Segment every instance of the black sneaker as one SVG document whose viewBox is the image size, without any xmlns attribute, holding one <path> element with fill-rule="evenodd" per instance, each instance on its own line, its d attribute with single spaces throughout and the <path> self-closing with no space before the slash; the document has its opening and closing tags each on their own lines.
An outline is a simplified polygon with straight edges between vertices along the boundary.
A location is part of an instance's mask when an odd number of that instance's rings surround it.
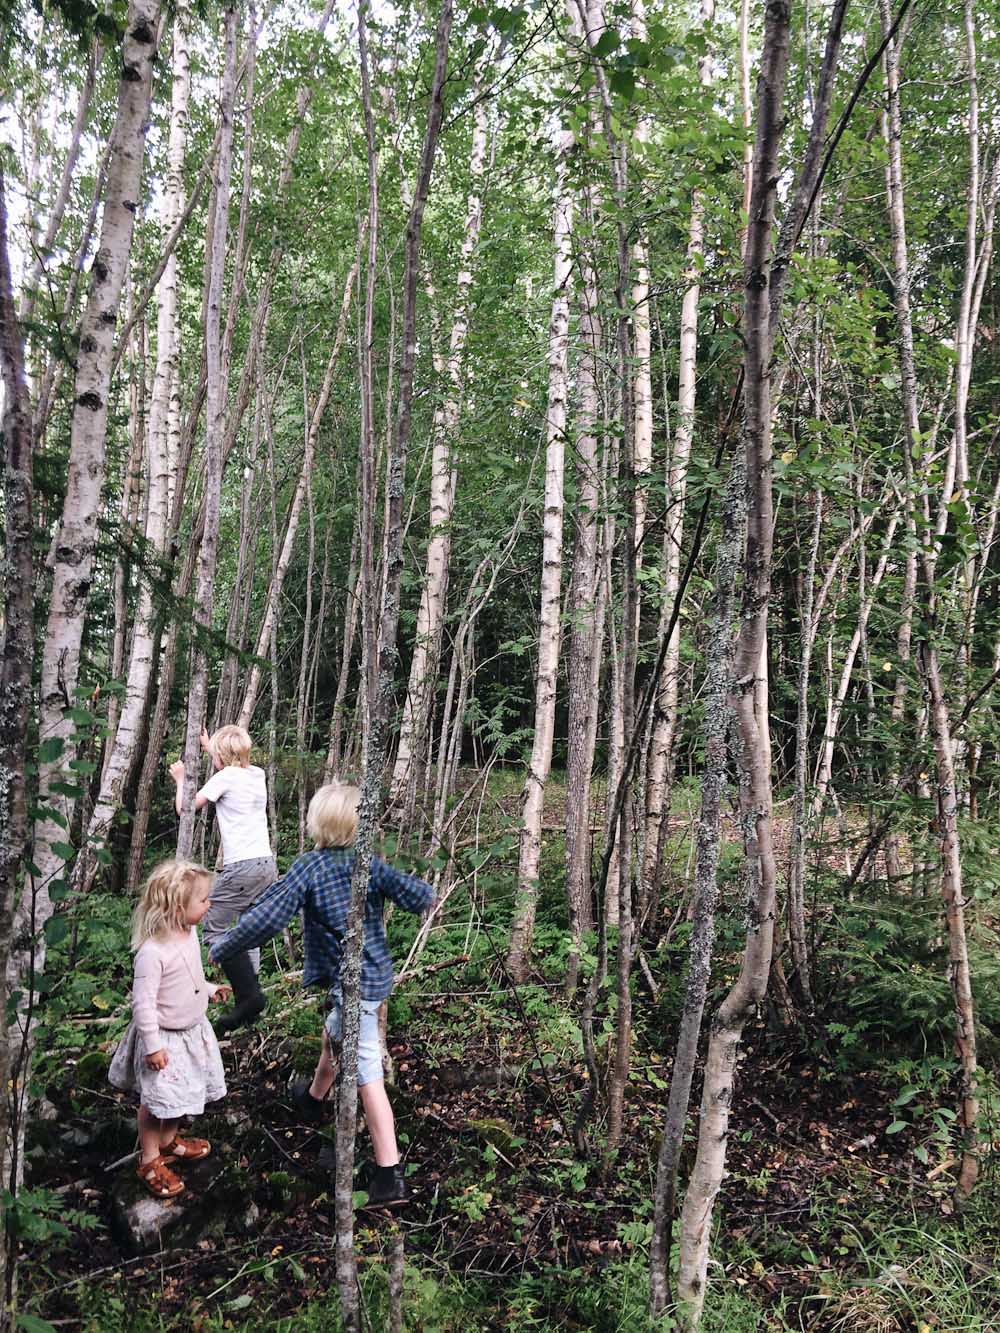
<svg viewBox="0 0 1000 1333">
<path fill-rule="evenodd" d="M 390 1167 L 375 1167 L 367 1187 L 368 1199 L 365 1208 L 376 1208 L 396 1207 L 406 1203 L 407 1191 L 404 1168 L 402 1162 Z"/>
<path fill-rule="evenodd" d="M 325 1102 L 314 1097 L 309 1090 L 312 1080 L 307 1078 L 300 1078 L 293 1081 L 290 1086 L 290 1097 L 303 1119 L 309 1122 L 317 1122 L 324 1118 Z"/>
</svg>

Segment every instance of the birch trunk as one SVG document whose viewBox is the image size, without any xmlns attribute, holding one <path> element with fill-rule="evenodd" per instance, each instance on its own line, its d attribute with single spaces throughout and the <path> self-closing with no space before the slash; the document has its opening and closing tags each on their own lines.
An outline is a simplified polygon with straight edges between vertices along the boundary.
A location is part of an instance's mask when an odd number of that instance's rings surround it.
<svg viewBox="0 0 1000 1333">
<path fill-rule="evenodd" d="M 453 15 L 451 0 L 443 0 L 436 31 L 433 82 L 417 177 L 406 229 L 403 287 L 402 338 L 395 423 L 389 456 L 385 572 L 374 674 L 364 669 L 369 721 L 365 734 L 355 859 L 342 971 L 344 1025 L 340 1084 L 337 1109 L 336 1212 L 336 1270 L 342 1316 L 346 1333 L 358 1333 L 362 1323 L 353 1240 L 353 1179 L 357 1105 L 357 1064 L 360 1011 L 360 979 L 365 907 L 371 862 L 379 831 L 392 709 L 403 554 L 403 503 L 411 419 L 416 346 L 416 308 L 422 227 L 442 122 L 448 51 Z M 363 357 L 367 364 L 362 442 L 363 510 L 362 540 L 363 598 L 370 607 L 374 594 L 374 468 L 371 389 L 371 322 L 374 290 L 374 248 L 370 249 Z M 375 180 L 377 161 L 368 67 L 365 9 L 359 8 L 359 38 L 368 162 L 370 247 L 377 236 Z"/>
<path fill-rule="evenodd" d="M 602 328 L 596 249 L 596 229 L 600 195 L 592 179 L 583 187 L 581 240 L 578 247 L 580 274 L 579 317 L 579 350 L 576 367 L 577 405 L 575 416 L 576 498 L 569 612 L 566 795 L 566 887 L 571 946 L 567 963 L 566 992 L 570 996 L 576 989 L 583 933 L 592 927 L 591 892 L 592 841 L 590 832 L 591 798 L 590 792 L 599 705 L 599 670 L 603 635 L 598 635 L 598 529 L 599 483 L 598 434 L 601 428 L 600 371 Z M 569 15 L 575 31 L 580 27 L 571 2 Z M 590 137 L 596 127 L 591 113 Z M 592 162 L 582 168 L 593 173 Z"/>
<path fill-rule="evenodd" d="M 567 398 L 569 297 L 571 281 L 571 253 L 572 203 L 565 181 L 565 163 L 572 144 L 572 132 L 561 129 L 556 140 L 557 176 L 553 229 L 554 243 L 553 299 L 549 332 L 549 374 L 546 425 L 546 463 L 542 566 L 540 592 L 538 655 L 535 688 L 534 740 L 523 795 L 517 898 L 506 961 L 507 970 L 515 981 L 523 981 L 528 971 L 528 957 L 538 896 L 542 814 L 545 788 L 551 767 L 560 633 L 563 514 L 563 484 Z"/>
<path fill-rule="evenodd" d="M 650 1255 L 650 1313 L 655 1319 L 663 1315 L 670 1301 L 670 1262 L 678 1164 L 688 1109 L 703 1015 L 711 973 L 715 927 L 715 912 L 719 893 L 718 870 L 722 806 L 727 780 L 727 739 L 734 715 L 728 693 L 731 679 L 734 645 L 734 607 L 746 532 L 746 461 L 738 455 L 732 466 L 726 492 L 722 522 L 722 536 L 717 559 L 705 688 L 705 755 L 701 788 L 701 805 L 696 837 L 696 863 L 689 966 L 658 1161 L 654 1200 L 654 1221 Z"/>
<path fill-rule="evenodd" d="M 953 1198 L 958 1207 L 970 1196 L 978 1175 L 978 1074 L 974 1013 L 965 929 L 954 734 L 934 640 L 937 592 L 935 583 L 937 556 L 929 531 L 920 552 L 932 631 L 919 654 L 928 692 L 928 722 L 935 751 L 941 883 L 949 936 L 950 978 L 956 1017 L 956 1044 L 962 1067 L 960 1122 L 963 1136 L 961 1161 Z M 968 0 L 963 7 L 969 98 L 968 128 L 970 161 L 966 223 L 965 263 L 956 329 L 955 426 L 948 453 L 934 531 L 939 539 L 947 531 L 953 488 L 963 491 L 968 477 L 966 422 L 969 366 L 974 328 L 977 214 L 979 206 L 978 96 L 974 12 Z M 888 97 L 885 124 L 888 152 L 886 183 L 893 252 L 893 273 L 905 435 L 908 504 L 911 514 L 916 502 L 917 382 L 914 355 L 902 168 L 898 46 L 887 39 L 885 58 Z M 909 654 L 916 572 L 915 557 L 912 574 L 908 563 L 904 592 L 906 610 L 900 631 L 900 644 Z M 887 871 L 893 878 L 902 873 L 897 842 L 894 838 L 887 849 Z M 892 716 L 901 720 L 905 683 L 898 681 Z M 886 1 L 881 0 L 882 21 L 888 39 L 889 13 Z M 931 529 L 926 489 L 923 503 L 925 530 Z M 915 523 L 908 518 L 908 530 L 915 532 Z"/>
<path fill-rule="evenodd" d="M 106 840 L 115 813 L 119 808 L 146 720 L 145 715 L 158 638 L 153 584 L 149 576 L 140 578 L 138 606 L 136 611 L 122 715 L 114 732 L 110 755 L 76 868 L 75 883 L 86 891 L 97 867 L 92 852 Z M 156 357 L 147 428 L 148 483 L 145 533 L 148 551 L 156 561 L 164 560 L 169 531 L 171 406 L 175 392 L 179 398 L 180 347 L 177 326 L 178 282 L 176 254 L 171 252 L 161 279 L 158 298 Z M 171 114 L 164 192 L 163 227 L 168 235 L 180 220 L 185 198 L 183 174 L 190 94 L 189 3 L 179 0 L 174 23 Z"/>
<path fill-rule="evenodd" d="M 814 794 L 809 817 L 814 820 L 820 816 L 830 787 L 836 738 L 843 709 L 851 683 L 856 658 L 878 590 L 886 573 L 900 514 L 896 512 L 891 517 L 887 527 L 881 556 L 859 610 L 856 625 L 846 651 L 836 691 L 831 694 L 814 785 Z"/>
<path fill-rule="evenodd" d="M 908 667 L 910 663 L 918 561 L 915 503 L 914 453 L 919 437 L 919 416 L 910 293 L 910 284 L 902 167 L 902 133 L 899 88 L 899 42 L 890 36 L 891 18 L 889 0 L 879 0 L 881 22 L 887 43 L 884 55 L 886 86 L 886 109 L 881 125 L 887 151 L 886 192 L 891 238 L 893 291 L 896 316 L 903 413 L 907 550 L 896 644 L 898 664 L 890 716 L 894 729 L 901 727 L 905 715 Z M 898 834 L 891 830 L 886 842 L 886 864 L 888 879 L 898 881 L 903 873 Z"/>
<path fill-rule="evenodd" d="M 134 551 L 137 544 L 135 539 L 141 529 L 140 514 L 144 488 L 143 481 L 145 470 L 145 433 L 143 428 L 145 400 L 145 360 L 143 352 L 144 327 L 140 322 L 130 371 L 128 428 L 129 446 L 123 481 L 120 520 L 123 543 Z M 108 669 L 110 678 L 117 681 L 124 677 L 126 647 L 128 642 L 130 573 L 124 552 L 120 551 L 116 558 L 112 582 L 114 628 Z M 115 737 L 121 712 L 120 697 L 116 692 L 109 700 L 107 719 L 108 737 L 102 767 L 102 783 L 113 755 Z M 81 859 L 88 855 L 85 847 L 81 852 Z M 76 869 L 79 874 L 79 860 Z"/>
<path fill-rule="evenodd" d="M 7 1037 L 8 960 L 14 904 L 21 885 L 28 853 L 29 823 L 25 766 L 27 736 L 31 717 L 34 647 L 33 496 L 31 407 L 25 369 L 23 337 L 16 316 L 8 244 L 8 223 L 4 172 L 0 162 L 0 364 L 4 393 L 3 419 L 4 585 L 2 654 L 0 658 L 0 1088 L 10 1088 L 11 1049 Z M 14 1284 L 17 1248 L 0 1242 L 0 1294 L 7 1309 Z M 11 1119 L 8 1096 L 0 1097 L 0 1161 L 16 1160 L 17 1147 L 10 1143 Z M 17 1172 L 10 1187 L 16 1193 Z"/>
<path fill-rule="evenodd" d="M 74 723 L 67 713 L 76 703 L 82 635 L 91 586 L 101 492 L 105 472 L 107 424 L 113 340 L 141 185 L 145 130 L 149 114 L 160 0 L 131 0 L 123 42 L 118 111 L 112 136 L 100 240 L 93 264 L 77 365 L 70 435 L 69 471 L 63 510 L 55 539 L 53 582 L 42 657 L 39 737 L 44 746 L 39 762 L 38 789 L 42 801 L 56 811 L 57 818 L 42 814 L 33 827 L 33 861 L 38 871 L 22 895 L 15 916 L 8 969 L 10 986 L 24 993 L 30 988 L 29 978 L 44 971 L 45 941 L 42 930 L 52 913 L 51 891 L 65 863 L 53 846 L 65 837 L 74 802 L 52 790 L 73 754 Z M 29 1056 L 29 1031 L 23 1019 L 19 1023 L 21 1048 L 12 1070 L 18 1103 L 22 1103 Z M 19 1113 L 15 1132 L 19 1146 L 23 1141 L 24 1119 Z M 22 1165 L 15 1159 L 10 1180 L 16 1182 Z"/>
<path fill-rule="evenodd" d="M 452 520 L 458 476 L 452 446 L 458 427 L 463 385 L 462 360 L 469 327 L 473 263 L 482 221 L 481 183 L 487 142 L 486 99 L 476 97 L 469 171 L 471 180 L 457 274 L 455 304 L 446 369 L 448 388 L 444 404 L 434 412 L 432 468 L 430 498 L 430 537 L 426 551 L 425 579 L 418 611 L 411 667 L 391 788 L 391 803 L 402 808 L 404 824 L 411 822 L 416 793 L 427 765 L 432 711 L 440 659 L 449 574 Z"/>
<path fill-rule="evenodd" d="M 671 607 L 679 586 L 684 529 L 687 473 L 695 428 L 698 318 L 701 267 L 704 249 L 703 234 L 704 201 L 700 190 L 693 191 L 687 250 L 687 283 L 682 301 L 680 327 L 677 420 L 667 477 L 665 525 L 663 547 L 662 605 Z M 678 620 L 670 640 L 659 683 L 647 762 L 645 797 L 643 854 L 640 895 L 644 906 L 655 905 L 659 896 L 663 850 L 672 789 L 671 760 L 676 724 L 680 662 L 680 625 Z M 711 78 L 711 57 L 706 55 L 699 63 L 699 78 L 706 87 Z M 707 27 L 714 18 L 715 0 L 702 0 L 702 24 Z"/>
<path fill-rule="evenodd" d="M 200 546 L 198 576 L 193 619 L 194 659 L 189 691 L 183 760 L 185 769 L 177 847 L 178 858 L 190 858 L 194 833 L 194 800 L 208 682 L 207 636 L 212 624 L 222 482 L 228 361 L 223 344 L 221 318 L 230 199 L 236 59 L 237 9 L 229 2 L 224 10 L 223 65 L 220 94 L 221 137 L 216 166 L 214 219 L 208 282 L 205 337 L 207 380 L 205 446 L 204 528 Z"/>
<path fill-rule="evenodd" d="M 101 42 L 94 42 L 89 53 L 87 69 L 82 86 L 58 189 L 50 214 L 45 236 L 34 246 L 35 258 L 23 285 L 18 317 L 21 324 L 26 325 L 33 318 L 40 280 L 59 235 L 72 188 L 74 174 L 79 156 L 96 80 L 96 75 L 103 58 L 103 48 Z"/>
<path fill-rule="evenodd" d="M 932 642 L 922 647 L 921 658 L 929 695 L 930 725 L 936 760 L 938 826 L 941 860 L 941 890 L 947 918 L 950 966 L 949 971 L 956 1021 L 956 1047 L 962 1069 L 959 1102 L 962 1154 L 953 1195 L 956 1206 L 962 1206 L 970 1196 L 979 1175 L 979 1111 L 977 1050 L 974 1007 L 964 914 L 965 904 L 958 819 L 959 806 L 951 718 L 941 681 L 936 649 Z"/>
<path fill-rule="evenodd" d="M 286 520 L 281 550 L 268 591 L 263 618 L 257 638 L 255 652 L 256 658 L 266 660 L 269 655 L 272 631 L 279 607 L 284 582 L 291 560 L 303 503 L 311 474 L 323 415 L 327 406 L 346 328 L 352 293 L 358 270 L 358 260 L 354 261 L 345 283 L 336 332 L 319 394 L 310 419 L 300 472 Z M 258 660 L 251 666 L 238 718 L 238 725 L 247 728 L 252 717 L 260 685 L 262 669 Z"/>
<path fill-rule="evenodd" d="M 728 1121 L 737 1051 L 747 1013 L 764 995 L 770 968 L 775 905 L 775 869 L 771 830 L 770 771 L 754 709 L 754 685 L 766 633 L 771 571 L 773 509 L 771 463 L 771 350 L 770 287 L 774 208 L 791 15 L 786 0 L 770 0 L 767 6 L 760 74 L 752 192 L 746 253 L 745 366 L 743 439 L 746 459 L 748 524 L 742 595 L 743 608 L 730 692 L 739 741 L 740 799 L 749 923 L 741 974 L 714 1019 L 707 1057 L 697 1153 L 683 1208 L 679 1281 L 682 1327 L 698 1328 L 704 1301 L 713 1205 L 724 1175 Z"/>
<path fill-rule="evenodd" d="M 808 556 L 804 576 L 804 595 L 800 613 L 800 654 L 797 689 L 793 805 L 787 903 L 788 935 L 795 972 L 795 982 L 808 1011 L 813 1007 L 805 918 L 806 814 L 808 768 L 808 733 L 809 727 L 808 694 L 812 656 L 815 640 L 814 616 L 815 580 L 823 518 L 823 495 L 818 489 L 813 496 L 813 522 Z"/>
<path fill-rule="evenodd" d="M 345 603 L 340 667 L 331 720 L 329 745 L 324 769 L 324 781 L 330 782 L 339 771 L 343 758 L 343 730 L 350 671 L 350 665 L 360 608 L 360 589 L 358 585 L 358 552 L 361 512 L 357 509 L 349 561 L 348 576 L 345 591 Z"/>
</svg>

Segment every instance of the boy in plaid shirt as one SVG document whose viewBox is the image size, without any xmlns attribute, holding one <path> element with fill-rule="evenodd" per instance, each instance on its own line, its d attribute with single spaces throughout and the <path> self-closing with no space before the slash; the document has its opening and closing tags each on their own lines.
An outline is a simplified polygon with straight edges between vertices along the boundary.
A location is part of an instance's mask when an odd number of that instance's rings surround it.
<svg viewBox="0 0 1000 1333">
<path fill-rule="evenodd" d="M 324 1025 L 322 1052 L 310 1084 L 303 1080 L 293 1085 L 293 1099 L 307 1119 L 318 1119 L 335 1077 L 343 1026 L 340 976 L 353 870 L 359 788 L 334 782 L 317 790 L 310 804 L 306 821 L 316 849 L 299 857 L 290 868 L 224 936 L 213 943 L 209 956 L 214 964 L 259 945 L 281 932 L 296 913 L 303 911 L 304 964 L 303 985 L 326 984 L 333 1007 Z M 393 1112 L 385 1090 L 377 1017 L 392 988 L 392 965 L 383 922 L 383 905 L 387 898 L 416 915 L 434 906 L 434 889 L 420 878 L 400 872 L 376 857 L 372 861 L 365 912 L 360 988 L 361 1006 L 358 1056 L 358 1086 L 375 1155 L 376 1171 L 369 1188 L 369 1204 L 388 1205 L 405 1201 L 405 1183 L 396 1140 Z"/>
</svg>

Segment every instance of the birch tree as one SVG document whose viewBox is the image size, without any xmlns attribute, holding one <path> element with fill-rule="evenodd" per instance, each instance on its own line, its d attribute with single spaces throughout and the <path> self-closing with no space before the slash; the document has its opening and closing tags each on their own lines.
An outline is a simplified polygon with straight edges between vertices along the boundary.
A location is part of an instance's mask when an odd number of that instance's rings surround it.
<svg viewBox="0 0 1000 1333">
<path fill-rule="evenodd" d="M 443 404 L 434 410 L 432 467 L 430 494 L 430 532 L 425 561 L 425 577 L 417 618 L 409 680 L 392 779 L 392 804 L 401 805 L 404 823 L 410 820 L 417 789 L 427 762 L 433 700 L 440 657 L 446 605 L 451 545 L 451 524 L 458 480 L 455 439 L 459 424 L 463 382 L 462 360 L 469 327 L 473 265 L 482 219 L 482 182 L 487 142 L 487 102 L 476 87 L 469 169 L 470 183 L 456 279 L 455 303 L 445 371 L 448 380 Z"/>
<path fill-rule="evenodd" d="M 594 163 L 581 153 L 579 169 L 585 175 L 581 193 L 581 224 L 578 228 L 579 308 L 573 448 L 576 460 L 576 501 L 573 513 L 573 546 L 569 605 L 566 794 L 566 888 L 571 938 L 566 980 L 567 995 L 576 988 L 583 934 L 591 925 L 591 783 L 598 719 L 599 678 L 603 635 L 602 600 L 599 595 L 600 561 L 598 512 L 600 493 L 599 437 L 602 431 L 600 375 L 603 341 L 598 262 L 598 217 L 601 197 L 594 176 Z M 592 88 L 588 94 L 587 147 L 600 127 Z M 582 26 L 574 0 L 568 3 L 572 35 L 582 39 Z"/>
<path fill-rule="evenodd" d="M 686 284 L 681 305 L 677 413 L 666 484 L 667 512 L 664 526 L 661 629 L 677 595 L 681 569 L 688 468 L 695 430 L 698 326 L 698 308 L 701 290 L 700 274 L 704 255 L 704 195 L 700 188 L 692 193 L 686 260 Z M 648 755 L 645 794 L 645 819 L 641 879 L 643 903 L 656 902 L 671 796 L 670 770 L 679 696 L 680 623 L 675 626 L 661 673 Z M 712 76 L 712 58 L 708 53 L 699 60 L 699 80 L 707 88 Z M 714 0 L 702 0 L 701 22 L 706 29 L 715 17 Z"/>
<path fill-rule="evenodd" d="M 147 576 L 140 580 L 122 714 L 110 738 L 110 754 L 75 870 L 74 880 L 85 889 L 94 871 L 93 850 L 106 839 L 116 811 L 120 808 L 124 786 L 132 769 L 143 727 L 158 640 L 152 578 Z M 159 284 L 155 367 L 147 426 L 147 495 L 145 532 L 147 557 L 159 562 L 166 557 L 169 528 L 170 485 L 172 472 L 170 439 L 179 406 L 178 272 L 176 251 L 171 251 Z M 190 93 L 190 7 L 182 0 L 175 13 L 171 67 L 173 77 L 163 212 L 164 233 L 169 235 L 181 217 L 186 196 L 183 175 Z"/>
<path fill-rule="evenodd" d="M 539 606 L 539 630 L 532 751 L 523 792 L 516 903 L 505 966 L 516 982 L 525 979 L 538 896 L 542 817 L 545 788 L 551 768 L 560 637 L 565 441 L 567 405 L 568 327 L 571 274 L 572 199 L 566 185 L 566 158 L 572 144 L 572 131 L 559 130 L 556 139 L 556 194 L 553 223 L 554 264 L 553 271 L 553 297 L 549 330 L 543 542 Z"/>
<path fill-rule="evenodd" d="M 233 2 L 224 9 L 223 58 L 220 85 L 220 111 L 221 133 L 215 174 L 214 207 L 206 303 L 205 345 L 207 381 L 205 451 L 204 523 L 200 546 L 194 613 L 194 659 L 189 689 L 183 760 L 185 769 L 177 847 L 178 858 L 190 858 L 193 844 L 195 810 L 194 801 L 201 734 L 204 724 L 208 679 L 208 647 L 206 639 L 212 624 L 222 479 L 228 363 L 222 335 L 221 318 L 230 200 L 238 11 Z"/>
<path fill-rule="evenodd" d="M 322 419 L 328 403 L 346 330 L 352 294 L 359 266 L 356 259 L 346 279 L 334 338 L 324 375 L 308 424 L 301 468 L 286 518 L 282 543 L 266 598 L 264 613 L 256 641 L 255 654 L 257 659 L 250 668 L 237 721 L 240 726 L 248 728 L 252 717 L 261 680 L 260 660 L 269 657 L 271 640 L 286 575 L 290 564 L 302 509 L 313 467 Z M 358 241 L 363 243 L 364 227 Z"/>
<path fill-rule="evenodd" d="M 396 664 L 400 589 L 403 561 L 403 503 L 411 422 L 416 349 L 416 310 L 422 227 L 441 129 L 449 45 L 453 16 L 451 0 L 443 0 L 436 28 L 433 78 L 416 182 L 407 221 L 404 255 L 402 333 L 396 413 L 387 476 L 386 552 L 375 662 L 363 661 L 363 680 L 368 693 L 368 726 L 365 732 L 355 857 L 342 972 L 344 1023 L 341 1078 L 337 1104 L 336 1225 L 336 1271 L 344 1327 L 351 1333 L 362 1327 L 353 1238 L 353 1177 L 357 1106 L 357 1065 L 360 1012 L 360 980 L 365 908 L 371 864 L 381 819 Z M 374 468 L 369 341 L 363 349 L 367 364 L 361 447 L 364 515 L 361 533 L 362 598 L 371 607 L 374 601 Z M 368 163 L 370 248 L 364 331 L 370 338 L 377 215 L 375 203 L 377 163 L 366 34 L 366 15 L 364 6 L 359 11 L 359 44 Z"/>
<path fill-rule="evenodd" d="M 0 1087 L 10 1088 L 11 1049 L 7 1039 L 7 966 L 14 906 L 27 861 L 29 825 L 25 773 L 26 745 L 31 714 L 34 649 L 33 496 L 30 401 L 25 369 L 23 337 L 16 314 L 9 251 L 5 176 L 0 162 L 0 369 L 4 388 L 3 435 L 4 574 L 3 636 L 0 660 Z M 10 1298 L 17 1252 L 0 1243 L 0 1295 L 6 1310 Z M 10 1103 L 6 1095 L 0 1098 L 0 1160 L 10 1160 Z"/>
<path fill-rule="evenodd" d="M 33 827 L 34 870 L 14 913 L 8 985 L 24 994 L 31 978 L 44 972 L 45 940 L 42 931 L 52 912 L 51 893 L 65 862 L 60 846 L 73 812 L 73 799 L 56 790 L 66 783 L 62 766 L 73 757 L 76 733 L 72 712 L 77 705 L 81 642 L 92 583 L 101 489 L 105 471 L 107 425 L 114 335 L 140 194 L 146 127 L 149 115 L 159 18 L 159 0 L 131 0 L 121 50 L 122 69 L 117 114 L 109 148 L 109 163 L 99 243 L 92 266 L 74 385 L 67 489 L 54 544 L 52 588 L 41 661 L 38 787 L 44 806 Z M 23 1141 L 23 1103 L 29 1055 L 28 998 L 17 1023 L 20 1051 L 11 1062 L 16 1092 L 16 1141 L 8 1179 L 15 1183 L 20 1175 L 19 1146 Z"/>
</svg>

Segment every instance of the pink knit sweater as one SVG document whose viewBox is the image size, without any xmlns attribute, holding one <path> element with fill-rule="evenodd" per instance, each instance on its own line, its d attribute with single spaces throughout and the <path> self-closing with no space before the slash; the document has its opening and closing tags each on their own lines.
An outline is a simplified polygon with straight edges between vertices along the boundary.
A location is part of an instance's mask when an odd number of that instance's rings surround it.
<svg viewBox="0 0 1000 1333">
<path fill-rule="evenodd" d="M 159 1029 L 181 1030 L 192 1026 L 205 1016 L 209 1000 L 218 987 L 205 979 L 196 927 L 192 926 L 187 932 L 155 937 L 145 941 L 136 953 L 132 997 L 134 1022 L 142 1038 L 146 1055 L 163 1048 Z"/>
</svg>

